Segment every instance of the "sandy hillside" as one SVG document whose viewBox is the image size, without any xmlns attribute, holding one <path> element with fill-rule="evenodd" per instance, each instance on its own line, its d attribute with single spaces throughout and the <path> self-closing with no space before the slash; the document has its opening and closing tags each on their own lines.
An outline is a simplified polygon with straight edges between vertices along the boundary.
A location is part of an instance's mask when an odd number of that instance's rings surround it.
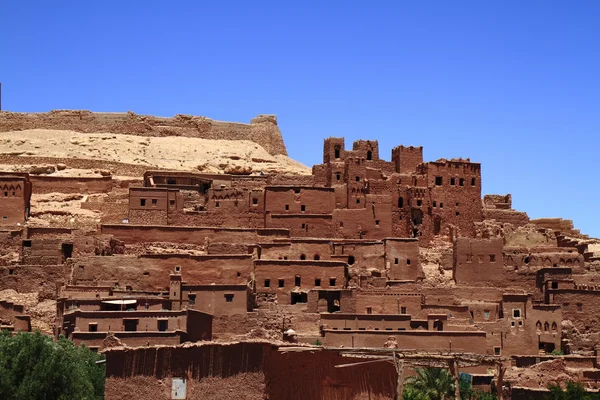
<svg viewBox="0 0 600 400">
<path fill-rule="evenodd" d="M 17 155 L 23 157 L 23 164 L 27 163 L 26 157 L 78 158 L 111 161 L 157 168 L 180 170 L 194 170 L 209 173 L 221 173 L 237 168 L 250 172 L 305 174 L 310 174 L 310 168 L 283 155 L 272 156 L 255 142 L 236 140 L 214 140 L 184 137 L 145 137 L 130 135 L 103 133 L 81 133 L 72 131 L 35 129 L 15 132 L 0 132 L 0 155 Z"/>
</svg>

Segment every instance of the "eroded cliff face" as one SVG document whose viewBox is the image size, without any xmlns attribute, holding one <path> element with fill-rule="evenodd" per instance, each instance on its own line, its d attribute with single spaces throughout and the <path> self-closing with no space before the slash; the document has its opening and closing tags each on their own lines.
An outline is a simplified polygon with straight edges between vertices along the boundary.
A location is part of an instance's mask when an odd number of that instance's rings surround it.
<svg viewBox="0 0 600 400">
<path fill-rule="evenodd" d="M 260 145 L 271 155 L 288 155 L 275 115 L 260 115 L 253 119 L 250 124 L 216 121 L 205 117 L 179 114 L 172 118 L 138 115 L 132 112 L 122 113 L 95 113 L 85 110 L 54 110 L 46 113 L 24 113 L 0 112 L 0 132 L 19 131 L 33 129 L 64 130 L 87 133 L 100 132 L 145 136 L 154 136 L 165 137 L 169 136 L 221 140 L 245 140 L 254 142 Z"/>
</svg>

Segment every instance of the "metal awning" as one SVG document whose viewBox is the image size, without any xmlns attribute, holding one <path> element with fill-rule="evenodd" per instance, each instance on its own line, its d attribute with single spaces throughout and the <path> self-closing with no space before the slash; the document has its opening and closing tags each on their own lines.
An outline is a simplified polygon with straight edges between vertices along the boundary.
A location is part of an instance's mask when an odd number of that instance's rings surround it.
<svg viewBox="0 0 600 400">
<path fill-rule="evenodd" d="M 136 304 L 137 302 L 137 300 L 133 299 L 126 299 L 121 300 L 106 300 L 102 301 L 102 303 L 109 304 L 121 305 Z"/>
</svg>

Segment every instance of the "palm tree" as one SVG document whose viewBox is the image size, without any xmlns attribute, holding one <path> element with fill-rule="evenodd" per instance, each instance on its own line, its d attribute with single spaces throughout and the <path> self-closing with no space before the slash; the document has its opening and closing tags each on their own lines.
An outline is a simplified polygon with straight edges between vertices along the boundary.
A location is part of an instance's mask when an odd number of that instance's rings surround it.
<svg viewBox="0 0 600 400">
<path fill-rule="evenodd" d="M 450 373 L 444 369 L 440 368 L 416 368 L 417 375 L 409 377 L 405 380 L 405 392 L 409 396 L 403 396 L 406 400 L 413 399 L 443 400 L 452 398 L 454 389 L 454 380 Z"/>
</svg>

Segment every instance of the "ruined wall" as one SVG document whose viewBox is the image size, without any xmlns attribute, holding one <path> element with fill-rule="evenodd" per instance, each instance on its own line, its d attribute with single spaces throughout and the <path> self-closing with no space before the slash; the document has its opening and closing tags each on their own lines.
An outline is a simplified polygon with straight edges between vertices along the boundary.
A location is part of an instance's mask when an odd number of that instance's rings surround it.
<svg viewBox="0 0 600 400">
<path fill-rule="evenodd" d="M 46 113 L 24 113 L 0 112 L 0 132 L 16 131 L 30 129 L 41 129 L 70 130 L 89 133 L 98 132 L 105 132 L 146 136 L 180 136 L 207 139 L 234 140 L 248 140 L 259 144 L 269 153 L 275 155 L 280 154 L 287 155 L 285 145 L 274 115 L 259 115 L 251 120 L 250 124 L 217 121 L 206 118 L 179 114 L 172 118 L 168 118 L 138 115 L 131 112 L 123 113 L 94 113 L 84 110 L 54 110 Z"/>
</svg>

